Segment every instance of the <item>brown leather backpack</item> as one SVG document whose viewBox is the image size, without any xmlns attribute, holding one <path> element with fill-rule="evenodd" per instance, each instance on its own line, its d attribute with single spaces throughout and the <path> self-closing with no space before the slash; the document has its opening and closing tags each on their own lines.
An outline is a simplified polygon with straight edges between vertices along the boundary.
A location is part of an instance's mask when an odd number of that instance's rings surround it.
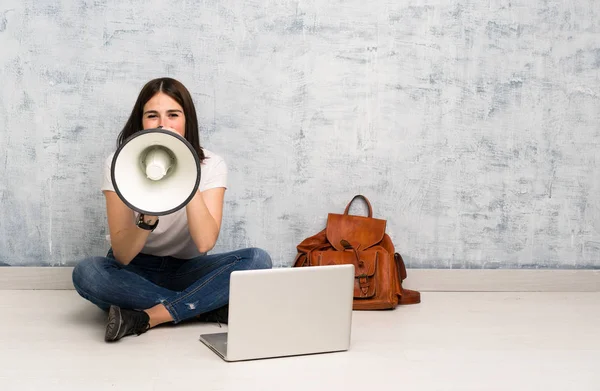
<svg viewBox="0 0 600 391">
<path fill-rule="evenodd" d="M 396 252 L 390 237 L 385 233 L 386 225 L 386 220 L 373 218 L 371 205 L 367 198 L 362 195 L 356 195 L 348 204 L 343 214 L 329 213 L 326 228 L 314 235 L 303 240 L 297 247 L 298 253 L 294 262 L 294 267 L 320 266 L 344 264 L 355 264 L 355 283 L 353 309 L 362 310 L 390 309 L 403 304 L 413 304 L 420 303 L 420 292 L 402 289 L 402 282 L 407 276 L 404 262 L 400 254 Z M 368 217 L 349 215 L 348 213 L 351 203 L 358 198 L 362 198 L 368 206 Z"/>
</svg>

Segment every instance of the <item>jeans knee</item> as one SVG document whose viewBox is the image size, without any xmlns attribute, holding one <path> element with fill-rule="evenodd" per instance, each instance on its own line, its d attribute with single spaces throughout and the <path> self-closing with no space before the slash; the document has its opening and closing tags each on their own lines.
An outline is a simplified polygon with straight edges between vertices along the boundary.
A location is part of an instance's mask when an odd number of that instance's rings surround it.
<svg viewBox="0 0 600 391">
<path fill-rule="evenodd" d="M 270 256 L 265 250 L 258 248 L 250 248 L 251 256 L 251 261 L 252 269 L 268 269 L 272 268 L 272 261 Z"/>
<path fill-rule="evenodd" d="M 80 261 L 74 268 L 72 274 L 72 281 L 76 290 L 81 290 L 82 288 L 89 291 L 91 289 L 90 285 L 99 280 L 103 264 L 107 260 L 103 257 L 91 257 Z"/>
</svg>

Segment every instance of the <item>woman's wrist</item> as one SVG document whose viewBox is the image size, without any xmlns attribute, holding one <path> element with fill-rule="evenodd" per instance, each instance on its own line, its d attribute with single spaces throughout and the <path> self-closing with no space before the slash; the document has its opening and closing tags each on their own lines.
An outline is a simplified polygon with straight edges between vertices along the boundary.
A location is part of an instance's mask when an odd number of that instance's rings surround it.
<svg viewBox="0 0 600 391">
<path fill-rule="evenodd" d="M 157 216 L 150 216 L 142 214 L 140 214 L 136 223 L 137 227 L 145 230 L 152 231 L 155 229 L 158 224 L 158 220 L 159 220 Z"/>
</svg>

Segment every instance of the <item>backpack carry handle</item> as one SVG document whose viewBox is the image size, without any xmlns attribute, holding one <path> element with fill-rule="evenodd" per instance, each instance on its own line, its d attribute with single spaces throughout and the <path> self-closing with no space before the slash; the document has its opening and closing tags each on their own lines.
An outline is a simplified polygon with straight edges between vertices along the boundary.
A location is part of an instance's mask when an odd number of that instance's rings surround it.
<svg viewBox="0 0 600 391">
<path fill-rule="evenodd" d="M 348 215 L 349 210 L 350 206 L 357 198 L 361 198 L 364 200 L 368 207 L 368 217 L 371 218 L 372 216 L 372 208 L 371 204 L 368 199 L 364 196 L 359 194 L 360 195 L 355 195 L 352 200 L 348 203 L 347 207 L 345 208 L 344 215 Z"/>
</svg>

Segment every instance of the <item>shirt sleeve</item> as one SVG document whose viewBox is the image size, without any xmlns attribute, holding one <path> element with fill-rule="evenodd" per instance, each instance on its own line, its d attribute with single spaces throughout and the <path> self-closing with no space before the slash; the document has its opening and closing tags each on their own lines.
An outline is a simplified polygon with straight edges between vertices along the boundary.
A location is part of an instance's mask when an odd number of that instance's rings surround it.
<svg viewBox="0 0 600 391">
<path fill-rule="evenodd" d="M 103 172 L 103 178 L 101 190 L 104 191 L 106 190 L 115 192 L 115 190 L 112 183 L 111 174 L 111 167 L 112 161 L 114 154 L 112 154 L 106 158 L 104 163 Z"/>
<path fill-rule="evenodd" d="M 206 164 L 201 166 L 201 182 L 200 191 L 204 191 L 209 189 L 221 187 L 227 188 L 228 171 L 227 166 L 223 158 L 217 155 L 214 155 L 205 160 Z"/>
</svg>

